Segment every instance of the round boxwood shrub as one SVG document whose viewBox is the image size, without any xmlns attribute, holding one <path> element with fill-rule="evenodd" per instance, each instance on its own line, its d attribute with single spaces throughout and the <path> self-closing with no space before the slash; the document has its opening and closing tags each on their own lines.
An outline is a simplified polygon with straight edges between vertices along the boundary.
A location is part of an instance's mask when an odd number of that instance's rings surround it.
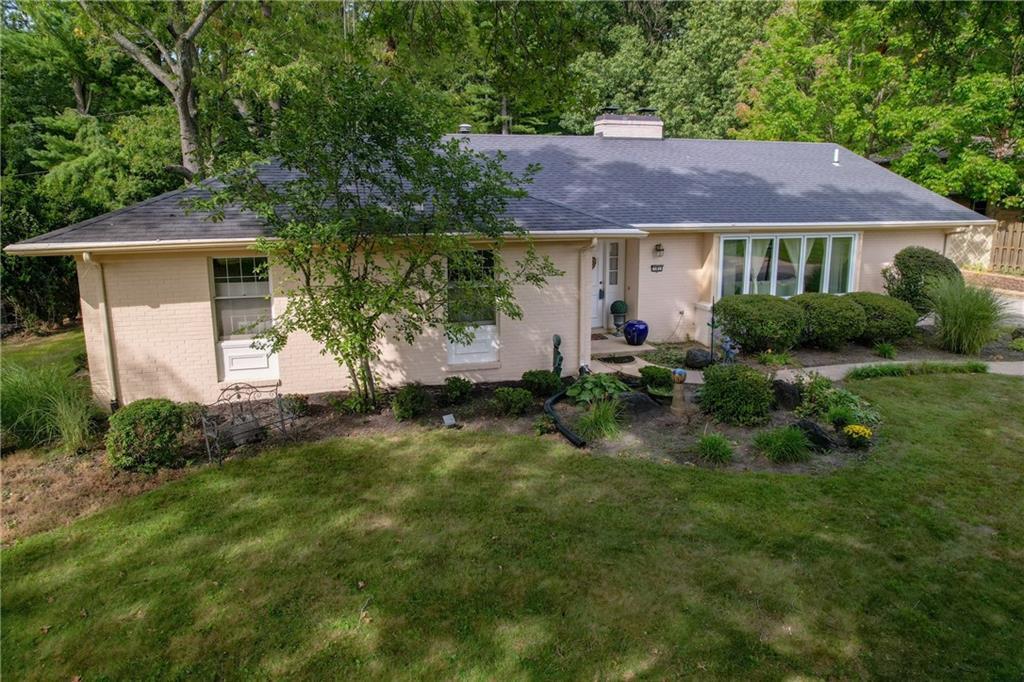
<svg viewBox="0 0 1024 682">
<path fill-rule="evenodd" d="M 917 311 L 905 301 L 883 294 L 868 292 L 849 293 L 845 298 L 854 301 L 865 311 L 866 323 L 860 339 L 865 345 L 872 345 L 882 342 L 893 342 L 910 336 L 914 331 L 918 317 Z"/>
<path fill-rule="evenodd" d="M 522 416 L 531 411 L 534 405 L 534 400 L 532 394 L 524 388 L 503 387 L 495 389 L 493 398 L 489 403 L 495 413 L 506 416 Z"/>
<path fill-rule="evenodd" d="M 882 270 L 886 293 L 910 304 L 922 316 L 932 311 L 932 306 L 926 291 L 928 280 L 935 278 L 959 278 L 962 282 L 962 275 L 956 264 L 948 258 L 928 248 L 917 246 L 909 246 L 897 253 L 892 264 Z"/>
<path fill-rule="evenodd" d="M 763 423 L 767 420 L 774 403 L 774 395 L 770 378 L 752 367 L 738 364 L 723 364 L 710 366 L 703 374 L 704 382 L 698 392 L 700 408 L 723 422 L 739 425 L 754 425 Z"/>
<path fill-rule="evenodd" d="M 866 326 L 866 313 L 860 305 L 844 296 L 824 293 L 806 293 L 794 297 L 790 300 L 802 307 L 805 313 L 805 323 L 801 339 L 804 344 L 833 350 L 841 348 L 845 343 L 861 336 Z"/>
<path fill-rule="evenodd" d="M 563 387 L 560 377 L 551 370 L 530 370 L 522 374 L 522 382 L 525 388 L 531 392 L 534 396 L 545 399 L 554 395 L 561 391 Z"/>
<path fill-rule="evenodd" d="M 715 322 L 724 333 L 740 345 L 742 350 L 749 353 L 770 350 L 786 350 L 796 345 L 800 338 L 804 324 L 804 314 L 801 307 L 789 300 L 764 294 L 727 296 L 714 304 Z"/>
<path fill-rule="evenodd" d="M 180 457 L 190 410 L 188 406 L 165 399 L 143 399 L 131 403 L 112 414 L 109 419 L 106 443 L 109 464 L 116 469 L 151 471 L 178 463 Z"/>
<path fill-rule="evenodd" d="M 458 405 L 466 402 L 471 396 L 473 389 L 473 384 L 470 380 L 457 376 L 451 376 L 446 378 L 442 390 L 442 397 L 446 405 Z"/>
<path fill-rule="evenodd" d="M 398 421 L 412 419 L 426 413 L 430 409 L 432 402 L 430 395 L 418 382 L 404 386 L 397 391 L 391 402 L 392 411 Z"/>
</svg>

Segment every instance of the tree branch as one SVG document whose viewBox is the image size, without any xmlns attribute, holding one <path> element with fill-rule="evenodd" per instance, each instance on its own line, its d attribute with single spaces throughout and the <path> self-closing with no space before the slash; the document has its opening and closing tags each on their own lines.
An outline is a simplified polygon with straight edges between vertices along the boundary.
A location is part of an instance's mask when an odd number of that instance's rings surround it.
<svg viewBox="0 0 1024 682">
<path fill-rule="evenodd" d="M 120 32 L 116 30 L 109 30 L 109 35 L 125 53 L 146 69 L 150 74 L 160 82 L 173 94 L 177 89 L 177 78 L 163 69 L 157 64 L 137 45 Z M 94 17 L 86 0 L 79 0 L 79 4 L 86 15 L 102 31 L 106 30 L 100 22 Z"/>
<path fill-rule="evenodd" d="M 190 42 L 194 40 L 206 22 L 221 6 L 225 4 L 224 0 L 214 0 L 208 4 L 204 4 L 199 14 L 188 29 L 182 35 L 179 40 L 182 42 Z"/>
</svg>

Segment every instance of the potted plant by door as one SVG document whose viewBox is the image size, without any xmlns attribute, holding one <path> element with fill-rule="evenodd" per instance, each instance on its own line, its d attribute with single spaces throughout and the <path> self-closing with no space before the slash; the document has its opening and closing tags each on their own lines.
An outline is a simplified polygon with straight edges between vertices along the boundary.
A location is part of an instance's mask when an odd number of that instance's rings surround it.
<svg viewBox="0 0 1024 682">
<path fill-rule="evenodd" d="M 615 329 L 615 334 L 619 336 L 625 323 L 625 319 L 627 311 L 627 306 L 625 302 L 621 300 L 615 300 L 610 307 L 610 312 L 612 316 L 613 325 Z"/>
</svg>

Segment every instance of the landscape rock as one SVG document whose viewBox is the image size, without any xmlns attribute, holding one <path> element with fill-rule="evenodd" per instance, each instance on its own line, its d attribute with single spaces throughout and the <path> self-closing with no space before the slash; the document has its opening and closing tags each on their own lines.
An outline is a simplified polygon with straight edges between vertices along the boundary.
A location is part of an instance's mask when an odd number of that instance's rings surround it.
<svg viewBox="0 0 1024 682">
<path fill-rule="evenodd" d="M 643 415 L 653 412 L 662 412 L 665 408 L 645 393 L 637 392 L 630 392 L 620 396 L 623 412 L 630 416 Z"/>
<path fill-rule="evenodd" d="M 713 361 L 713 355 L 708 351 L 703 349 L 694 348 L 687 350 L 684 361 L 685 367 L 693 369 L 703 369 L 711 365 Z"/>
<path fill-rule="evenodd" d="M 801 419 L 796 422 L 796 426 L 804 432 L 811 444 L 812 449 L 819 451 L 827 451 L 833 449 L 837 446 L 836 440 L 821 426 L 812 420 L 806 419 Z"/>
<path fill-rule="evenodd" d="M 1011 335 L 1011 339 L 1015 340 L 1019 338 L 1024 338 L 1024 326 L 1019 326 L 1012 330 Z"/>
<path fill-rule="evenodd" d="M 775 379 L 772 384 L 776 401 L 779 407 L 785 410 L 790 411 L 794 410 L 800 404 L 802 397 L 800 389 L 798 385 L 779 379 Z"/>
</svg>

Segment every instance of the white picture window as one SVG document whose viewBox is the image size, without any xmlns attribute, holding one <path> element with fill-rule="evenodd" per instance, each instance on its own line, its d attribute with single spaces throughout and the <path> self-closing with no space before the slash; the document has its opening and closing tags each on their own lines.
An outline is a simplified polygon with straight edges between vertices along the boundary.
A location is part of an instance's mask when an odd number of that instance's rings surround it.
<svg viewBox="0 0 1024 682">
<path fill-rule="evenodd" d="M 769 294 L 788 297 L 807 292 L 848 293 L 853 288 L 856 241 L 855 235 L 750 235 L 722 237 L 721 242 L 719 270 L 720 274 L 719 297 L 740 294 Z"/>
<path fill-rule="evenodd" d="M 496 309 L 492 295 L 493 287 L 483 286 L 484 278 L 494 278 L 494 254 L 490 251 L 477 251 L 476 256 L 479 260 L 475 267 L 464 268 L 450 265 L 448 275 L 448 317 L 450 321 L 468 324 L 473 327 L 474 340 L 467 344 L 448 342 L 448 364 L 459 365 L 497 362 L 499 345 Z"/>
<path fill-rule="evenodd" d="M 271 325 L 271 293 L 266 258 L 259 257 L 213 258 L 214 292 L 218 337 L 220 341 L 250 339 Z"/>
</svg>

